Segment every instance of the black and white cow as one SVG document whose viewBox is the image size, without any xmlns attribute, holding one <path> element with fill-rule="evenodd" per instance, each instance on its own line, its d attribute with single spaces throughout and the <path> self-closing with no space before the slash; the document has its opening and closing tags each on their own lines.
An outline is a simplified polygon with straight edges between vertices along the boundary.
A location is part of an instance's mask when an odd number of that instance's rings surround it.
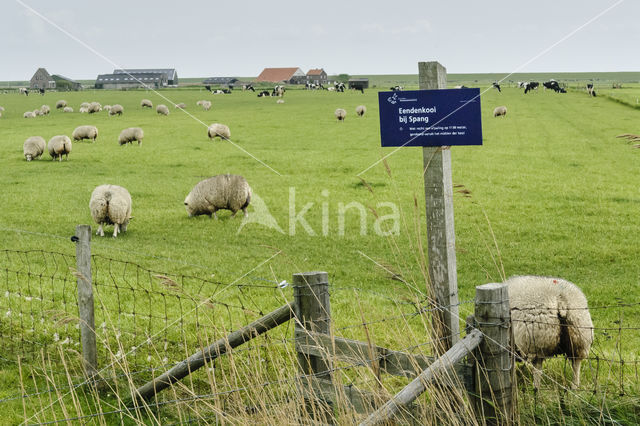
<svg viewBox="0 0 640 426">
<path fill-rule="evenodd" d="M 492 85 L 492 87 L 497 89 L 500 93 L 501 92 L 501 88 L 498 82 L 493 82 Z"/>
<path fill-rule="evenodd" d="M 524 85 L 525 92 L 524 90 L 525 95 L 527 92 L 537 89 L 539 86 L 539 82 L 526 82 Z"/>
<path fill-rule="evenodd" d="M 345 84 L 341 82 L 337 82 L 337 81 L 334 83 L 335 91 L 340 92 L 344 92 L 346 87 L 345 88 Z"/>
<path fill-rule="evenodd" d="M 267 90 L 263 90 L 256 96 L 259 97 L 267 97 L 271 96 L 271 93 Z"/>
<path fill-rule="evenodd" d="M 590 96 L 596 97 L 596 93 L 594 89 L 593 84 L 589 83 L 588 85 L 587 83 L 587 92 L 588 92 Z"/>
</svg>

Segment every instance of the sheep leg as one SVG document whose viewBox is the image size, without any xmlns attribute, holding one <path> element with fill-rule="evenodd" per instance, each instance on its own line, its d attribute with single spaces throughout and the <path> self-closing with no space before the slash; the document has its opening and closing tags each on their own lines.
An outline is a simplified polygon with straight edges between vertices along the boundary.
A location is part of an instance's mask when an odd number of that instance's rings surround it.
<svg viewBox="0 0 640 426">
<path fill-rule="evenodd" d="M 96 235 L 98 235 L 102 237 L 104 236 L 104 233 L 102 223 L 100 223 L 98 229 L 96 233 Z"/>
<path fill-rule="evenodd" d="M 573 371 L 573 378 L 572 389 L 576 389 L 579 387 L 580 381 L 580 376 L 581 364 L 582 360 L 580 359 L 573 359 L 572 363 Z"/>
<path fill-rule="evenodd" d="M 116 222 L 116 224 L 114 224 L 114 227 L 113 238 L 116 238 L 119 232 L 119 226 Z"/>
<path fill-rule="evenodd" d="M 542 364 L 543 360 L 541 358 L 537 358 L 533 360 L 533 368 L 534 366 L 533 375 L 533 380 L 535 390 L 539 389 L 542 373 Z"/>
<path fill-rule="evenodd" d="M 242 210 L 244 214 L 244 217 L 248 217 L 248 215 L 247 208 L 245 207 L 243 207 Z"/>
<path fill-rule="evenodd" d="M 216 213 L 217 209 L 213 209 L 215 210 L 211 213 L 213 213 L 213 217 L 217 220 L 218 218 Z"/>
</svg>

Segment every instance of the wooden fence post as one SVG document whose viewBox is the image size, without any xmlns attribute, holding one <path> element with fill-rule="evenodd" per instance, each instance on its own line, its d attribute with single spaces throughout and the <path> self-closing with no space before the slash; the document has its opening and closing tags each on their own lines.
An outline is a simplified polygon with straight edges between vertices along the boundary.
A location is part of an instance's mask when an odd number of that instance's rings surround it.
<svg viewBox="0 0 640 426">
<path fill-rule="evenodd" d="M 75 238 L 71 239 L 76 242 L 77 284 L 78 306 L 80 325 L 81 342 L 82 352 L 86 370 L 89 377 L 92 377 L 98 373 L 97 354 L 94 314 L 94 303 L 92 282 L 91 261 L 91 249 L 90 245 L 91 235 L 91 227 L 88 225 L 78 225 L 76 228 Z"/>
<path fill-rule="evenodd" d="M 328 286 L 328 274 L 324 272 L 293 273 L 294 304 L 295 318 L 295 336 L 297 341 L 303 344 L 314 345 L 314 339 L 306 332 L 309 331 L 328 335 L 330 331 L 330 304 Z M 332 377 L 327 359 L 321 356 L 310 355 L 299 352 L 297 353 L 300 375 L 305 376 L 313 375 L 311 379 L 316 378 L 330 381 Z M 307 413 L 319 421 L 325 421 L 330 420 L 332 416 L 329 404 L 312 395 L 311 399 L 305 397 Z M 303 388 L 303 393 L 309 393 Z"/>
<path fill-rule="evenodd" d="M 514 359 L 511 354 L 511 329 L 508 289 L 506 284 L 489 283 L 476 287 L 475 314 L 475 320 L 477 327 L 485 337 L 476 352 L 477 363 L 478 367 L 476 381 L 478 401 L 476 408 L 478 415 L 482 417 L 487 424 L 513 424 L 513 400 L 512 377 L 514 366 Z"/>
<path fill-rule="evenodd" d="M 453 190 L 451 164 L 451 150 L 444 147 L 423 147 L 424 181 L 425 191 L 429 270 L 432 294 L 440 310 L 433 312 L 433 323 L 436 342 L 434 348 L 438 354 L 444 353 L 460 340 L 460 335 L 454 225 L 453 202 Z M 446 69 L 437 62 L 419 62 L 419 86 L 420 90 L 446 89 Z"/>
</svg>

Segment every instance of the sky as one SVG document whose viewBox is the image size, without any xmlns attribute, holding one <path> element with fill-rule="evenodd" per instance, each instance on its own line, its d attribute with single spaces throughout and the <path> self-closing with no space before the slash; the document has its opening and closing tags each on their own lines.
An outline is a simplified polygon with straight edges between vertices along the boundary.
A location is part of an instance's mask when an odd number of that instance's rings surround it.
<svg viewBox="0 0 640 426">
<path fill-rule="evenodd" d="M 640 0 L 517 0 L 379 1 L 322 0 L 318 2 L 273 0 L 255 1 L 183 0 L 179 1 L 119 0 L 96 2 L 89 0 L 2 0 L 0 4 L 0 81 L 29 80 L 38 67 L 75 79 L 94 79 L 99 74 L 112 72 L 114 68 L 176 68 L 180 77 L 240 76 L 255 77 L 266 67 L 324 68 L 328 74 L 417 74 L 417 62 L 438 60 L 451 73 L 470 73 L 640 71 Z"/>
</svg>

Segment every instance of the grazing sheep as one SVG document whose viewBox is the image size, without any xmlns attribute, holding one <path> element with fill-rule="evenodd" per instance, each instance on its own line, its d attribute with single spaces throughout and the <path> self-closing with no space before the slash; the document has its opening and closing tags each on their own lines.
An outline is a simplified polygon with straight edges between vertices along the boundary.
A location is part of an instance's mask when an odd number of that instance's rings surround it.
<svg viewBox="0 0 640 426">
<path fill-rule="evenodd" d="M 179 103 L 175 105 L 175 108 L 184 109 L 186 108 L 186 104 L 184 103 Z"/>
<path fill-rule="evenodd" d="M 209 138 L 213 139 L 218 136 L 220 139 L 230 139 L 230 131 L 229 127 L 223 124 L 213 123 L 208 128 L 208 134 Z"/>
<path fill-rule="evenodd" d="M 493 114 L 494 117 L 502 116 L 506 116 L 507 112 L 507 110 L 506 106 L 499 106 L 494 109 Z"/>
<path fill-rule="evenodd" d="M 593 339 L 593 327 L 585 296 L 576 285 L 563 279 L 537 276 L 515 276 L 507 280 L 514 340 L 515 347 L 523 358 L 533 363 L 534 369 L 534 388 L 539 388 L 543 360 L 550 357 L 563 354 L 572 361 L 573 371 L 573 388 L 578 387 L 580 380 L 580 371 L 581 361 L 587 358 Z"/>
<path fill-rule="evenodd" d="M 91 195 L 89 206 L 93 220 L 99 225 L 96 235 L 104 236 L 103 225 L 114 225 L 113 239 L 121 232 L 126 232 L 128 224 L 131 218 L 131 205 L 132 205 L 130 193 L 123 187 L 115 185 L 104 184 L 95 188 Z"/>
<path fill-rule="evenodd" d="M 29 161 L 39 158 L 43 153 L 45 149 L 46 145 L 46 141 L 42 137 L 38 136 L 33 136 L 26 139 L 23 146 L 23 151 L 25 159 Z"/>
<path fill-rule="evenodd" d="M 201 102 L 203 103 L 201 104 L 202 108 L 206 111 L 210 110 L 212 103 L 209 101 L 206 100 Z"/>
<path fill-rule="evenodd" d="M 98 131 L 97 127 L 89 125 L 78 126 L 73 132 L 72 135 L 74 141 L 81 141 L 85 139 L 92 139 L 94 143 L 98 136 Z"/>
<path fill-rule="evenodd" d="M 99 112 L 102 110 L 102 107 L 100 103 L 96 102 L 91 102 L 89 105 L 88 109 L 88 113 L 91 114 Z"/>
<path fill-rule="evenodd" d="M 185 198 L 184 204 L 190 217 L 205 214 L 211 217 L 211 215 L 217 219 L 216 211 L 222 209 L 231 210 L 234 217 L 239 209 L 247 216 L 247 208 L 251 199 L 251 189 L 244 177 L 237 175 L 217 175 L 199 182 Z"/>
<path fill-rule="evenodd" d="M 87 113 L 88 111 L 88 107 L 83 107 L 82 105 L 79 109 L 79 112 L 82 113 Z"/>
<path fill-rule="evenodd" d="M 141 107 L 144 108 L 153 108 L 153 104 L 150 100 L 146 99 L 142 99 L 141 102 Z"/>
<path fill-rule="evenodd" d="M 36 108 L 33 112 L 34 116 L 42 116 L 43 114 L 41 110 L 37 109 Z"/>
<path fill-rule="evenodd" d="M 56 109 L 62 109 L 66 107 L 67 106 L 67 102 L 64 100 L 58 100 L 56 103 Z"/>
<path fill-rule="evenodd" d="M 23 114 L 24 119 L 25 118 L 35 118 L 36 116 L 33 111 L 28 111 Z"/>
<path fill-rule="evenodd" d="M 355 111 L 357 116 L 362 117 L 366 112 L 366 106 L 362 105 L 358 105 L 360 106 L 357 106 Z"/>
<path fill-rule="evenodd" d="M 50 107 L 47 105 L 42 105 L 40 109 L 43 115 L 48 115 L 50 112 Z"/>
<path fill-rule="evenodd" d="M 133 143 L 133 141 L 137 141 L 140 146 L 144 137 L 144 133 L 142 129 L 138 127 L 132 127 L 122 130 L 118 140 L 120 145 L 123 145 L 127 143 Z"/>
<path fill-rule="evenodd" d="M 88 109 L 90 105 L 91 104 L 87 102 L 83 102 L 82 104 L 81 102 L 80 108 L 84 108 L 83 107 Z"/>
<path fill-rule="evenodd" d="M 117 104 L 113 105 L 112 105 L 110 110 L 109 113 L 110 116 L 117 115 L 121 116 L 123 112 L 123 108 L 121 105 Z"/>
<path fill-rule="evenodd" d="M 112 106 L 110 105 L 105 105 L 103 108 L 103 110 L 107 110 L 105 111 L 110 112 L 112 108 Z"/>
<path fill-rule="evenodd" d="M 72 144 L 71 140 L 68 136 L 64 135 L 58 135 L 51 138 L 48 143 L 48 152 L 54 161 L 57 157 L 61 162 L 64 154 L 66 159 L 68 160 L 68 155 L 72 149 Z"/>
<path fill-rule="evenodd" d="M 161 104 L 157 106 L 156 110 L 157 114 L 164 115 L 166 116 L 169 115 L 169 110 L 167 106 L 163 104 Z"/>
<path fill-rule="evenodd" d="M 282 104 L 285 103 L 284 99 L 279 99 L 275 102 L 278 104 Z"/>
<path fill-rule="evenodd" d="M 346 116 L 346 110 L 342 109 L 343 108 L 340 108 L 336 109 L 334 114 L 338 121 L 344 121 L 344 120 Z"/>
<path fill-rule="evenodd" d="M 5 110 L 5 108 L 1 106 L 0 107 L 0 113 L 4 112 Z"/>
<path fill-rule="evenodd" d="M 66 106 L 68 107 L 64 107 L 63 110 L 64 113 L 72 113 L 74 112 L 73 108 Z"/>
</svg>

